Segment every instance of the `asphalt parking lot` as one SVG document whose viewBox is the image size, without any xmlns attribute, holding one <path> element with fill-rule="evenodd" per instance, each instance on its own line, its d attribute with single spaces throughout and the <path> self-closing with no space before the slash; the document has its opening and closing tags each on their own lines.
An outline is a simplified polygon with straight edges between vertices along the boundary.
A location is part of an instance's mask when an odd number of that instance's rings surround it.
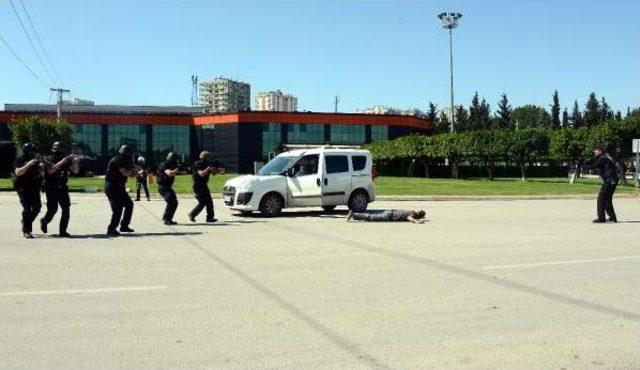
<svg viewBox="0 0 640 370">
<path fill-rule="evenodd" d="M 72 195 L 71 232 L 76 239 L 60 239 L 35 232 L 37 239 L 24 241 L 19 232 L 19 205 L 14 192 L 0 194 L 0 368 L 394 368 L 547 369 L 604 368 L 631 369 L 640 368 L 640 202 L 637 198 L 616 200 L 621 224 L 591 225 L 595 210 L 594 200 L 527 200 L 505 201 L 375 202 L 371 208 L 424 208 L 429 221 L 425 225 L 345 222 L 345 213 L 290 212 L 278 219 L 234 217 L 216 200 L 218 225 L 191 224 L 185 215 L 196 201 L 182 198 L 175 227 L 166 227 L 159 222 L 163 201 L 137 202 L 132 223 L 136 235 L 108 239 L 102 236 L 110 213 L 104 195 Z M 57 217 L 49 230 L 56 231 Z"/>
</svg>

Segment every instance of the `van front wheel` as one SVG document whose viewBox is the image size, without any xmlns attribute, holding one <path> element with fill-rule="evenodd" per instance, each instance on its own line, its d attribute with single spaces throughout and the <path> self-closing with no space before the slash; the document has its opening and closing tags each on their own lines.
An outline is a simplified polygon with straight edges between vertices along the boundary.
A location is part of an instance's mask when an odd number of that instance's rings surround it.
<svg viewBox="0 0 640 370">
<path fill-rule="evenodd" d="M 261 214 L 266 217 L 275 217 L 280 214 L 283 207 L 283 201 L 281 197 L 277 194 L 272 193 L 264 196 L 260 203 L 259 209 Z"/>
<path fill-rule="evenodd" d="M 367 209 L 368 203 L 368 195 L 364 191 L 360 190 L 352 194 L 350 198 L 348 203 L 348 207 L 351 211 L 356 212 L 363 212 Z"/>
</svg>

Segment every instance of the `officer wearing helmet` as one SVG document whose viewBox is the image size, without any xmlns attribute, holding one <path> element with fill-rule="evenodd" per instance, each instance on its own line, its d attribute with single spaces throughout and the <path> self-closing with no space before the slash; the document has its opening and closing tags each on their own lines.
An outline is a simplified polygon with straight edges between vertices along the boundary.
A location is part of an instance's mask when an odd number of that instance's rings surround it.
<svg viewBox="0 0 640 370">
<path fill-rule="evenodd" d="M 118 236 L 122 232 L 133 232 L 134 230 L 129 227 L 131 221 L 133 209 L 133 202 L 128 194 L 126 190 L 126 182 L 128 177 L 135 176 L 138 169 L 134 164 L 131 148 L 127 145 L 122 145 L 119 149 L 117 154 L 109 161 L 105 177 L 105 193 L 109 201 L 112 212 L 111 219 L 107 229 L 107 236 Z M 119 232 L 117 231 L 118 224 L 120 225 Z"/>
<path fill-rule="evenodd" d="M 32 229 L 32 225 L 41 209 L 41 203 L 40 192 L 42 184 L 42 160 L 38 157 L 36 145 L 30 142 L 26 142 L 21 149 L 22 153 L 14 160 L 14 187 L 18 195 L 22 208 L 22 231 L 24 238 L 33 239 Z"/>
<path fill-rule="evenodd" d="M 150 201 L 150 196 L 148 188 L 148 183 L 149 171 L 147 166 L 146 168 L 146 159 L 142 156 L 137 157 L 137 163 L 140 168 L 136 174 L 136 197 L 135 201 L 140 201 L 141 190 L 143 187 L 147 200 Z"/>
<path fill-rule="evenodd" d="M 40 225 L 43 233 L 47 233 L 48 225 L 56 214 L 59 206 L 61 210 L 61 215 L 59 227 L 59 237 L 69 237 L 71 236 L 67 231 L 70 215 L 70 201 L 69 192 L 67 184 L 68 182 L 69 172 L 75 173 L 79 173 L 79 161 L 74 160 L 68 153 L 63 143 L 56 140 L 51 149 L 52 155 L 48 157 L 44 164 L 44 188 L 47 199 L 47 211 L 44 217 L 40 219 Z"/>
<path fill-rule="evenodd" d="M 208 151 L 202 151 L 199 156 L 199 160 L 194 163 L 192 172 L 193 184 L 193 190 L 198 203 L 188 216 L 191 221 L 195 222 L 197 217 L 202 210 L 206 208 L 206 222 L 215 222 L 217 221 L 214 216 L 214 209 L 212 197 L 208 186 L 208 182 L 211 174 L 216 174 L 217 170 L 212 161 L 212 153 Z"/>
<path fill-rule="evenodd" d="M 176 176 L 185 172 L 178 167 L 178 158 L 177 154 L 173 152 L 169 152 L 165 161 L 161 162 L 157 171 L 157 181 L 159 194 L 163 197 L 167 204 L 162 218 L 165 225 L 173 225 L 178 224 L 173 219 L 178 206 L 178 202 L 176 194 L 172 187 Z"/>
</svg>

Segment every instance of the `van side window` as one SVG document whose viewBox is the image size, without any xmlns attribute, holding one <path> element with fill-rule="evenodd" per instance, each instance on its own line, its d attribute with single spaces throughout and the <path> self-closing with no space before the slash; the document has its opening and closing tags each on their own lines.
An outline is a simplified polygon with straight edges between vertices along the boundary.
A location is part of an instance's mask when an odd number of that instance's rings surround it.
<svg viewBox="0 0 640 370">
<path fill-rule="evenodd" d="M 353 171 L 360 171 L 364 170 L 366 166 L 367 158 L 366 156 L 353 156 L 352 159 L 352 163 Z"/>
<path fill-rule="evenodd" d="M 348 157 L 345 155 L 325 155 L 326 172 L 329 174 L 334 173 L 349 172 Z"/>
<path fill-rule="evenodd" d="M 318 153 L 313 155 L 306 155 L 301 158 L 294 166 L 295 176 L 301 176 L 317 174 L 318 172 L 319 157 Z"/>
</svg>

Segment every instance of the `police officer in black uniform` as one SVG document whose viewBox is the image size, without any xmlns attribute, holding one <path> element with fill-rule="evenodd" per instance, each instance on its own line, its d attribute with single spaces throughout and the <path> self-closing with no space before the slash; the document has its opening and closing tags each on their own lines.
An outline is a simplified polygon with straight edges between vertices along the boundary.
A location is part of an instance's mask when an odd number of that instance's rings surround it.
<svg viewBox="0 0 640 370">
<path fill-rule="evenodd" d="M 138 166 L 139 164 L 140 170 L 136 174 L 136 196 L 135 201 L 140 201 L 141 190 L 144 189 L 145 194 L 148 202 L 150 200 L 150 196 L 148 187 L 148 183 L 149 169 L 145 166 L 146 162 L 144 157 L 140 156 L 137 160 Z"/>
<path fill-rule="evenodd" d="M 133 207 L 133 202 L 128 194 L 126 190 L 126 185 L 127 177 L 134 176 L 136 172 L 139 168 L 134 165 L 131 150 L 127 145 L 122 145 L 119 150 L 117 155 L 112 158 L 108 164 L 105 179 L 105 194 L 107 195 L 112 211 L 111 221 L 107 229 L 107 235 L 112 236 L 116 236 L 120 235 L 116 228 L 120 223 L 120 232 L 135 232 L 129 226 L 132 217 Z"/>
<path fill-rule="evenodd" d="M 172 220 L 178 207 L 178 202 L 176 194 L 172 187 L 176 176 L 185 172 L 178 167 L 178 156 L 173 152 L 169 152 L 165 161 L 161 162 L 157 171 L 157 181 L 159 194 L 163 197 L 167 204 L 162 218 L 165 225 L 174 225 L 178 223 Z"/>
<path fill-rule="evenodd" d="M 74 173 L 79 173 L 79 162 L 68 155 L 62 143 L 58 141 L 54 143 L 51 150 L 52 155 L 45 160 L 44 167 L 44 188 L 47 199 L 47 211 L 44 217 L 40 219 L 40 225 L 43 233 L 47 233 L 47 227 L 57 212 L 59 206 L 61 210 L 61 215 L 59 227 L 59 237 L 69 237 L 71 236 L 67 231 L 70 215 L 70 201 L 69 192 L 67 184 L 70 171 Z"/>
<path fill-rule="evenodd" d="M 32 239 L 32 225 L 41 209 L 41 202 L 40 193 L 42 185 L 42 162 L 37 155 L 37 148 L 34 143 L 27 142 L 22 147 L 22 154 L 15 159 L 14 166 L 15 176 L 14 187 L 17 192 L 22 208 L 22 232 L 24 237 L 28 239 Z"/>
<path fill-rule="evenodd" d="M 193 190 L 198 203 L 188 215 L 190 220 L 194 222 L 202 210 L 206 208 L 206 222 L 210 222 L 212 223 L 217 221 L 214 216 L 214 209 L 212 197 L 208 186 L 208 182 L 211 174 L 215 174 L 217 170 L 212 161 L 212 153 L 208 151 L 202 151 L 199 156 L 199 160 L 194 163 L 192 172 L 193 186 Z"/>
<path fill-rule="evenodd" d="M 618 169 L 616 162 L 601 146 L 594 150 L 595 157 L 585 162 L 584 169 L 591 170 L 597 170 L 603 182 L 597 200 L 597 219 L 593 220 L 594 223 L 617 222 L 617 217 L 613 206 L 612 199 L 614 193 L 619 182 Z M 608 214 L 609 218 L 604 217 Z"/>
</svg>

